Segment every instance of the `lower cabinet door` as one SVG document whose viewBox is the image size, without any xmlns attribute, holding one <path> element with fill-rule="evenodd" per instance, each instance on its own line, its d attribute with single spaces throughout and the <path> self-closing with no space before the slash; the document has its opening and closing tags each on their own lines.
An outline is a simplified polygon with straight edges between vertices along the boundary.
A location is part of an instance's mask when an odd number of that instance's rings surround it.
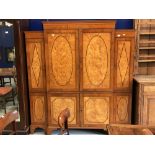
<svg viewBox="0 0 155 155">
<path fill-rule="evenodd" d="M 155 96 L 153 95 L 144 95 L 144 106 L 140 109 L 142 109 L 142 121 L 143 125 L 147 125 L 154 126 L 155 124 Z"/>
<path fill-rule="evenodd" d="M 66 109 L 64 108 L 69 108 L 70 112 L 70 116 L 68 120 L 69 127 L 75 127 L 79 126 L 79 95 L 75 94 L 64 93 L 62 94 L 48 94 L 48 126 L 55 127 L 59 126 L 58 125 L 58 117 L 62 110 Z"/>
<path fill-rule="evenodd" d="M 45 129 L 46 125 L 46 98 L 45 94 L 39 93 L 31 93 L 30 96 L 30 107 L 31 111 L 30 109 L 31 117 L 31 132 L 35 132 L 33 131 L 37 128 L 41 128 Z"/>
<path fill-rule="evenodd" d="M 117 124 L 126 123 L 131 123 L 131 94 L 127 93 L 115 93 L 114 96 L 114 104 L 113 102 L 114 108 L 114 123 L 119 123 Z"/>
<path fill-rule="evenodd" d="M 112 95 L 108 94 L 102 94 L 96 93 L 98 94 L 92 93 L 88 94 L 81 94 L 80 98 L 81 100 L 81 104 L 80 108 L 81 114 L 80 112 L 81 121 L 81 125 L 84 127 L 97 127 L 99 128 L 104 126 L 101 126 L 105 124 L 109 124 L 109 123 L 112 117 L 111 107 L 112 101 Z"/>
</svg>

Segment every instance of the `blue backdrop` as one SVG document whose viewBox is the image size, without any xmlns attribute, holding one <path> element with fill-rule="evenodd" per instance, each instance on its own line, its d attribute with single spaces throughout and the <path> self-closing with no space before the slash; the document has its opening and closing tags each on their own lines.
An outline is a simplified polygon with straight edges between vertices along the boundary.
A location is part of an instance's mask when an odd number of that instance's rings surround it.
<svg viewBox="0 0 155 155">
<path fill-rule="evenodd" d="M 0 68 L 8 67 L 12 67 L 13 63 L 12 62 L 8 62 L 7 59 L 7 51 L 6 53 L 7 48 L 13 48 L 14 44 L 14 40 L 13 27 L 1 27 L 0 30 L 0 54 L 2 58 L 0 61 Z M 116 19 L 116 29 L 131 29 L 135 28 L 133 26 L 133 19 Z M 47 21 L 46 19 L 30 19 L 29 24 L 29 30 L 32 31 L 39 31 L 43 30 L 42 20 L 43 21 Z M 60 19 L 59 20 L 55 20 L 49 19 L 48 21 L 59 21 Z M 68 19 L 71 20 L 73 19 Z"/>
<path fill-rule="evenodd" d="M 116 29 L 133 29 L 133 19 L 116 19 Z M 42 19 L 31 19 L 29 23 L 29 30 L 33 30 L 31 31 L 36 30 L 43 30 L 43 28 L 42 21 L 46 21 L 48 20 Z M 48 21 L 59 21 L 60 19 L 59 20 L 55 20 L 49 19 Z M 71 20 L 73 19 L 68 19 Z"/>
<path fill-rule="evenodd" d="M 9 62 L 8 59 L 8 49 L 12 49 L 14 46 L 14 40 L 13 27 L 12 27 L 2 26 L 4 27 L 0 27 L 0 59 L 1 57 L 0 62 L 0 68 L 5 68 L 12 67 L 13 63 L 14 62 Z"/>
</svg>

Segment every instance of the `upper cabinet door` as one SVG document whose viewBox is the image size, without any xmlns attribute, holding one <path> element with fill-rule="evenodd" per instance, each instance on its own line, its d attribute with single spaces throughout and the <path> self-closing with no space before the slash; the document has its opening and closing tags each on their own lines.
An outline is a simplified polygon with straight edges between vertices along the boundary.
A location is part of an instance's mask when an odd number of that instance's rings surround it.
<svg viewBox="0 0 155 155">
<path fill-rule="evenodd" d="M 44 54 L 44 50 L 43 33 L 41 32 L 25 32 L 26 40 L 26 48 L 27 60 L 28 72 L 29 86 L 30 92 L 36 91 L 35 92 L 45 91 L 46 90 L 45 83 L 46 79 L 45 74 L 45 69 Z"/>
<path fill-rule="evenodd" d="M 113 55 L 113 30 L 107 29 L 88 29 L 86 30 L 82 30 L 80 34 L 81 40 L 80 38 L 81 44 L 80 49 L 81 49 L 80 53 L 81 55 L 80 57 L 81 61 L 80 63 L 81 67 L 80 71 L 81 77 L 81 82 L 80 80 L 81 86 L 81 90 L 96 90 L 103 91 L 101 90 L 107 91 L 112 89 L 113 80 L 112 76 L 113 76 L 111 71 L 113 68 L 113 63 L 112 59 Z"/>
<path fill-rule="evenodd" d="M 51 30 L 49 31 L 45 31 L 45 39 L 46 51 L 45 55 L 46 55 L 47 79 L 47 90 L 50 91 L 76 91 L 78 87 L 77 79 L 78 77 L 78 64 L 77 47 L 78 49 L 77 42 L 77 31 L 73 30 Z"/>
<path fill-rule="evenodd" d="M 117 30 L 115 36 L 115 66 L 114 70 L 115 74 L 114 81 L 114 89 L 117 90 L 131 91 L 132 87 L 133 68 L 134 48 L 135 32 L 132 30 Z"/>
</svg>

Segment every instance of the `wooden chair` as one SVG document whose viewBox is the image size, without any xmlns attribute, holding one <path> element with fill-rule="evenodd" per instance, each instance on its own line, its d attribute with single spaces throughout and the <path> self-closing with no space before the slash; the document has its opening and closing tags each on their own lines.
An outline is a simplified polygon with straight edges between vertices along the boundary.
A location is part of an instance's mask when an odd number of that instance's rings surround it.
<svg viewBox="0 0 155 155">
<path fill-rule="evenodd" d="M 4 78 L 8 80 L 6 82 L 4 79 L 3 77 L 3 82 L 4 86 L 12 86 L 11 81 L 11 77 L 6 77 Z"/>
<path fill-rule="evenodd" d="M 16 134 L 16 122 L 15 122 L 17 118 L 18 120 L 18 112 L 16 111 L 12 111 L 7 113 L 6 114 L 1 116 L 0 119 L 0 134 L 2 134 L 3 130 L 10 124 L 12 124 L 13 129 L 11 133 L 9 134 Z"/>
<path fill-rule="evenodd" d="M 58 118 L 58 124 L 60 128 L 60 135 L 69 135 L 68 123 L 68 119 L 70 116 L 70 112 L 68 108 L 64 109 L 59 115 Z"/>
<path fill-rule="evenodd" d="M 12 96 L 12 92 L 13 88 L 11 87 L 0 87 L 0 107 L 5 110 L 5 114 L 6 113 L 6 109 L 7 99 L 11 94 Z"/>
<path fill-rule="evenodd" d="M 3 80 L 0 76 L 0 87 L 4 86 L 3 85 Z"/>
<path fill-rule="evenodd" d="M 2 81 L 3 85 L 1 86 L 12 86 L 11 79 L 13 75 L 12 74 L 13 68 L 2 68 L 1 71 L 0 75 L 1 74 L 2 75 L 1 79 L 2 77 Z M 7 78 L 7 82 L 6 80 Z"/>
<path fill-rule="evenodd" d="M 13 78 L 15 86 L 13 87 L 11 88 L 13 88 L 12 93 L 8 98 L 7 96 L 6 102 L 11 102 L 9 101 L 13 102 L 13 105 L 15 105 L 15 97 L 16 97 L 18 92 L 17 85 L 17 77 L 16 68 L 13 68 L 12 71 Z"/>
</svg>

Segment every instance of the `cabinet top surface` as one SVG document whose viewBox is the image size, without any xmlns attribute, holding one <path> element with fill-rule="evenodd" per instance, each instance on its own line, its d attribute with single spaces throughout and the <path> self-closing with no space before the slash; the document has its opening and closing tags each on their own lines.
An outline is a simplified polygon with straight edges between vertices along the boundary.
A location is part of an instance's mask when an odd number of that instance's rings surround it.
<svg viewBox="0 0 155 155">
<path fill-rule="evenodd" d="M 134 77 L 134 81 L 135 80 L 139 83 L 154 83 L 155 81 L 155 75 L 137 75 Z"/>
<path fill-rule="evenodd" d="M 78 21 L 49 21 L 43 22 L 43 25 L 44 29 L 62 28 L 76 28 L 74 29 L 79 28 L 115 28 L 115 20 L 80 20 Z"/>
</svg>

